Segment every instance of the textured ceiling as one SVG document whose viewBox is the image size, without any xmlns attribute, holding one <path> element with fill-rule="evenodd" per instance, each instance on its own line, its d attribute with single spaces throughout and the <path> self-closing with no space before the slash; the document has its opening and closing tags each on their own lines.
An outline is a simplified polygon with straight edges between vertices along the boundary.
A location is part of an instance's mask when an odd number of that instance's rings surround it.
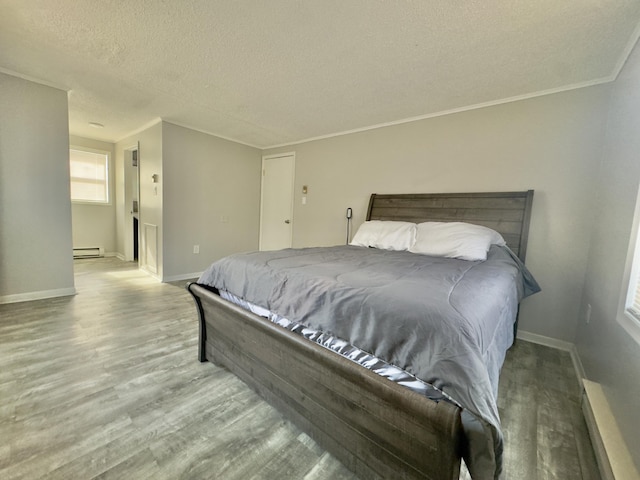
<svg viewBox="0 0 640 480">
<path fill-rule="evenodd" d="M 0 71 L 68 90 L 71 134 L 114 142 L 160 118 L 172 122 L 258 147 L 277 145 L 452 111 L 591 84 L 613 80 L 638 36 L 640 1 L 634 0 L 255 0 L 0 0 Z M 89 122 L 104 123 L 104 129 L 91 128 Z"/>
</svg>

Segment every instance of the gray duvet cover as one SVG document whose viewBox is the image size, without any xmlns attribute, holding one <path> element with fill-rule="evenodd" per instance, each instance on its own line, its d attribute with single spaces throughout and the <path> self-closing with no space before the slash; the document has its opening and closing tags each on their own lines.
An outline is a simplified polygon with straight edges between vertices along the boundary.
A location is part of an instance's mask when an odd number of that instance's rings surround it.
<svg viewBox="0 0 640 480">
<path fill-rule="evenodd" d="M 444 392 L 463 407 L 462 417 L 467 446 L 465 460 L 473 479 L 499 479 L 502 460 L 502 438 L 497 407 L 498 376 L 507 350 L 513 342 L 513 329 L 519 301 L 526 296 L 539 291 L 537 283 L 515 255 L 504 247 L 492 246 L 485 262 L 475 262 L 352 246 L 336 246 L 238 254 L 214 262 L 197 282 L 223 290 L 285 318 L 340 338 L 364 351 L 404 370 Z"/>
</svg>

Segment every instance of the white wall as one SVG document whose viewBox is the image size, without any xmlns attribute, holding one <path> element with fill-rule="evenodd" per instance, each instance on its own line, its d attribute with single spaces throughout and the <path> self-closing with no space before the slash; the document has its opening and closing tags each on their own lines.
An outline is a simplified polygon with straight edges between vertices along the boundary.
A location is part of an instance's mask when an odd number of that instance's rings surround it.
<svg viewBox="0 0 640 480">
<path fill-rule="evenodd" d="M 109 153 L 109 177 L 110 203 L 106 205 L 96 205 L 77 203 L 72 203 L 72 218 L 73 248 L 96 247 L 104 247 L 106 255 L 116 253 L 116 231 L 115 174 L 115 144 L 71 135 L 69 139 L 70 146 L 84 147 Z"/>
<path fill-rule="evenodd" d="M 640 347 L 618 323 L 616 317 L 621 291 L 624 270 L 640 176 L 640 47 L 636 46 L 613 88 L 604 151 L 598 173 L 598 188 L 594 192 L 595 202 L 590 213 L 594 218 L 587 266 L 587 272 L 582 305 L 590 304 L 592 308 L 591 320 L 588 325 L 581 314 L 576 342 L 581 359 L 589 379 L 598 382 L 602 385 L 626 442 L 640 471 L 640 414 Z"/>
<path fill-rule="evenodd" d="M 169 280 L 189 277 L 201 272 L 213 261 L 229 254 L 258 248 L 261 157 L 260 150 L 165 122 L 163 122 L 163 179 L 164 197 L 163 201 L 164 279 Z M 193 245 L 199 245 L 200 254 L 193 254 Z"/>
<path fill-rule="evenodd" d="M 0 302 L 71 294 L 75 292 L 73 275 L 71 209 L 70 195 L 68 109 L 66 92 L 0 73 Z"/>
<path fill-rule="evenodd" d="M 527 263 L 544 291 L 522 302 L 520 329 L 567 341 L 574 339 L 585 272 L 592 215 L 590 211 L 601 149 L 609 87 L 598 86 L 384 128 L 269 150 L 265 154 L 296 150 L 296 166 L 294 228 L 294 246 L 326 245 L 344 243 L 345 208 L 354 207 L 354 228 L 364 220 L 369 194 L 374 193 L 466 192 L 534 189 L 535 193 L 527 258 Z M 302 185 L 310 186 L 306 205 L 301 205 Z"/>
</svg>

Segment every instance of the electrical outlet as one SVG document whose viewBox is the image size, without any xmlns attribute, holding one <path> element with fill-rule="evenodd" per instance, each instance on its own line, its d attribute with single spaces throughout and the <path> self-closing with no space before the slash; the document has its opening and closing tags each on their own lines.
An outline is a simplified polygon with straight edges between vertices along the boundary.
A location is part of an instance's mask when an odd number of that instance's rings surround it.
<svg viewBox="0 0 640 480">
<path fill-rule="evenodd" d="M 193 248 L 193 253 L 195 254 L 199 254 L 199 245 L 194 245 Z"/>
<path fill-rule="evenodd" d="M 590 323 L 592 308 L 590 304 L 587 304 L 586 307 L 585 316 L 585 320 L 586 324 L 588 324 Z"/>
</svg>

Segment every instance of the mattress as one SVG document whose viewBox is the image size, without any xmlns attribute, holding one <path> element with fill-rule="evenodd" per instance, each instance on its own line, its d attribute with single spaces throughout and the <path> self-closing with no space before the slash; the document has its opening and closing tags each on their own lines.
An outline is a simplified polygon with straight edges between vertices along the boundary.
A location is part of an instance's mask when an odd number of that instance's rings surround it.
<svg viewBox="0 0 640 480">
<path fill-rule="evenodd" d="M 486 261 L 475 262 L 351 246 L 340 246 L 239 254 L 217 261 L 200 277 L 199 282 L 230 293 L 237 299 L 268 310 L 267 315 L 283 323 L 290 322 L 304 334 L 334 346 L 375 365 L 382 361 L 386 367 L 396 368 L 407 382 L 422 385 L 430 398 L 451 401 L 461 406 L 464 432 L 468 445 L 465 461 L 474 478 L 494 478 L 501 469 L 502 438 L 496 400 L 499 373 L 506 351 L 513 341 L 513 329 L 519 300 L 539 290 L 537 283 L 518 259 L 505 247 L 492 246 Z"/>
<path fill-rule="evenodd" d="M 373 372 L 434 401 L 449 401 L 457 406 L 461 406 L 453 399 L 435 387 L 417 378 L 406 371 L 354 346 L 342 339 L 313 328 L 307 327 L 299 323 L 291 321 L 263 307 L 255 305 L 225 291 L 218 291 L 221 297 L 255 314 L 268 319 L 279 326 L 299 335 L 352 361 Z"/>
</svg>

